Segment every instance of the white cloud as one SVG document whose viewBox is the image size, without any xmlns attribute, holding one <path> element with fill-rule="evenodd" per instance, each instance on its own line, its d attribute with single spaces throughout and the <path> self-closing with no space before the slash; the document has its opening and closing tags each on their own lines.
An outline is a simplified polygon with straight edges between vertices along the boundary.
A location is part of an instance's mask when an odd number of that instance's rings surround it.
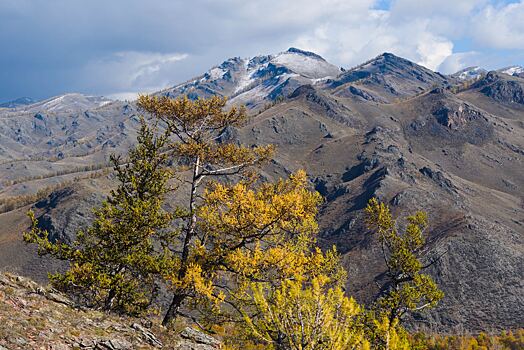
<svg viewBox="0 0 524 350">
<path fill-rule="evenodd" d="M 107 91 L 112 91 L 107 97 L 119 99 L 128 99 L 139 92 L 146 93 L 156 91 L 168 86 L 171 82 L 171 72 L 176 71 L 178 62 L 188 59 L 189 55 L 184 53 L 169 53 L 165 54 L 159 53 L 145 52 L 126 51 L 122 52 L 117 52 L 107 57 L 90 62 L 85 66 L 82 72 L 83 79 L 94 87 L 98 84 L 105 86 Z"/>
<path fill-rule="evenodd" d="M 1 0 L 0 5 L 0 40 L 7 48 L 0 57 L 0 66 L 10 68 L 0 72 L 0 99 L 27 95 L 39 98 L 68 91 L 78 91 L 94 94 L 124 93 L 162 88 L 191 78 L 230 57 L 275 53 L 294 46 L 319 53 L 334 64 L 350 67 L 386 51 L 402 56 L 433 69 L 449 70 L 476 62 L 491 66 L 515 57 L 520 60 L 504 64 L 524 64 L 524 1 L 510 3 L 506 0 L 392 0 L 388 9 L 383 0 L 194 0 L 190 1 L 156 0 L 149 2 L 138 0 L 115 1 L 93 0 L 82 2 L 66 0 L 43 1 L 29 0 Z M 479 52 L 477 56 L 465 54 L 472 51 Z"/>
<path fill-rule="evenodd" d="M 397 0 L 392 2 L 391 11 L 396 18 L 419 17 L 435 17 L 440 16 L 453 17 L 455 18 L 469 15 L 474 9 L 485 5 L 488 1 L 484 0 L 441 0 L 437 1 L 433 0 Z"/>
<path fill-rule="evenodd" d="M 450 40 L 432 33 L 427 20 L 407 21 L 403 23 L 391 23 L 391 13 L 379 10 L 367 9 L 365 14 L 360 15 L 358 25 L 353 21 L 349 20 L 345 21 L 345 13 L 336 14 L 333 21 L 331 17 L 328 21 L 319 24 L 308 33 L 302 35 L 294 42 L 297 46 L 317 52 L 338 63 L 347 66 L 353 66 L 381 53 L 388 51 L 415 61 L 431 69 L 436 69 L 444 60 L 448 56 L 452 54 L 453 44 Z"/>
<path fill-rule="evenodd" d="M 106 97 L 113 100 L 128 101 L 133 101 L 137 99 L 140 94 L 139 92 L 118 92 L 120 93 L 115 93 L 106 95 L 105 97 Z"/>
<path fill-rule="evenodd" d="M 488 5 L 473 18 L 471 22 L 471 35 L 475 40 L 477 44 L 483 47 L 498 49 L 514 49 L 523 50 L 524 46 L 524 1 L 517 3 L 511 3 L 504 6 L 498 6 Z"/>
<path fill-rule="evenodd" d="M 419 57 L 418 63 L 433 70 L 437 70 L 444 60 L 453 53 L 453 43 L 446 39 L 434 35 L 428 32 L 424 32 L 420 37 L 417 44 L 416 52 Z"/>
<path fill-rule="evenodd" d="M 480 53 L 473 51 L 469 52 L 455 53 L 450 55 L 442 62 L 438 68 L 438 70 L 446 74 L 451 74 L 457 72 L 462 69 L 472 66 L 478 66 L 482 65 L 479 59 Z"/>
</svg>

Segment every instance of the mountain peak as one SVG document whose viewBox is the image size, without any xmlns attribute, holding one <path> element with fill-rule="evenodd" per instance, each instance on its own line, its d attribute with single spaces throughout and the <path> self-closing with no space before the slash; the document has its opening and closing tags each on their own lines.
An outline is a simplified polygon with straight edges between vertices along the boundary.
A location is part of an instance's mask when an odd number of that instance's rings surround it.
<svg viewBox="0 0 524 350">
<path fill-rule="evenodd" d="M 291 47 L 285 52 L 290 53 L 294 53 L 310 57 L 313 57 L 323 61 L 325 61 L 325 59 L 321 56 L 313 52 L 300 49 L 293 47 Z"/>
<path fill-rule="evenodd" d="M 419 66 L 407 59 L 400 57 L 388 52 L 385 52 L 371 59 L 348 70 L 348 72 L 352 71 L 363 70 L 368 70 L 373 68 L 374 71 L 377 67 L 381 67 L 380 70 L 387 70 L 386 66 L 387 67 L 404 67 L 408 66 L 410 67 Z"/>
<path fill-rule="evenodd" d="M 388 52 L 384 52 L 376 57 L 345 72 L 329 84 L 333 88 L 338 88 L 345 85 L 346 89 L 341 89 L 340 94 L 350 96 L 357 95 L 361 97 L 368 96 L 364 99 L 377 99 L 381 95 L 381 99 L 392 100 L 404 96 L 410 96 L 429 89 L 432 85 L 447 86 L 447 78 L 439 73 L 433 71 L 404 58 L 400 57 Z M 360 90 L 363 85 L 368 91 Z M 350 85 L 352 84 L 358 84 L 359 88 Z"/>
<path fill-rule="evenodd" d="M 487 70 L 484 69 L 478 66 L 472 66 L 459 70 L 458 72 L 451 74 L 451 77 L 453 77 L 463 81 L 472 80 L 476 80 L 480 79 L 483 75 L 487 74 Z"/>
<path fill-rule="evenodd" d="M 405 58 L 401 57 L 389 52 L 384 52 L 376 57 L 374 60 L 375 61 L 395 62 L 401 62 L 406 63 L 409 65 L 414 65 L 415 63 Z"/>
<path fill-rule="evenodd" d="M 509 75 L 511 75 L 515 76 L 524 73 L 524 67 L 517 65 L 513 66 L 509 66 L 498 70 L 496 71 L 502 73 Z"/>
<path fill-rule="evenodd" d="M 381 54 L 377 57 L 382 57 L 388 59 L 402 59 L 401 57 L 397 56 L 392 53 L 388 52 L 385 52 Z"/>
<path fill-rule="evenodd" d="M 273 100 L 279 96 L 286 96 L 295 90 L 298 86 L 306 84 L 314 84 L 329 78 L 335 78 L 342 72 L 340 68 L 328 62 L 323 58 L 315 53 L 292 47 L 287 50 L 277 54 L 267 55 L 261 55 L 249 58 L 231 58 L 212 68 L 204 74 L 188 82 L 176 86 L 171 89 L 161 91 L 162 94 L 174 97 L 184 94 L 192 98 L 209 96 L 213 95 L 230 96 L 232 103 L 242 103 L 252 107 L 261 103 L 265 100 Z"/>
</svg>

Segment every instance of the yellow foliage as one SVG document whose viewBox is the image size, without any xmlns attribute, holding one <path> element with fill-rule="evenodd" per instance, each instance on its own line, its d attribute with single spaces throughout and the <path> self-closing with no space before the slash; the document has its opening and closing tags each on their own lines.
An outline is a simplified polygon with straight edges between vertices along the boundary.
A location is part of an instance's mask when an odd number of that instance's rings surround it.
<svg viewBox="0 0 524 350">
<path fill-rule="evenodd" d="M 294 280 L 283 281 L 279 286 L 274 287 L 269 283 L 255 283 L 251 285 L 251 290 L 253 303 L 251 311 L 243 313 L 248 328 L 248 332 L 266 344 L 269 348 L 305 350 L 312 349 L 367 349 L 369 344 L 365 339 L 363 329 L 359 322 L 361 308 L 353 299 L 347 298 L 339 286 L 330 287 L 330 277 L 321 274 L 306 282 Z"/>
<path fill-rule="evenodd" d="M 524 329 L 519 329 L 513 332 L 504 331 L 498 335 L 494 334 L 488 335 L 482 332 L 477 335 L 453 335 L 449 336 L 437 335 L 429 335 L 421 333 L 417 333 L 410 338 L 410 342 L 413 349 L 422 350 L 515 350 L 524 348 Z"/>
</svg>

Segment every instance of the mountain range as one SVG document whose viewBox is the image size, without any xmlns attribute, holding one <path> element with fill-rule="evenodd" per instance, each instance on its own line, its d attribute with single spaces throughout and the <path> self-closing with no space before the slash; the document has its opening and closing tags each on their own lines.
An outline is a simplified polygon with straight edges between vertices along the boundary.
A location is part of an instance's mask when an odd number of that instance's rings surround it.
<svg viewBox="0 0 524 350">
<path fill-rule="evenodd" d="M 38 102 L 38 101 L 28 97 L 22 97 L 14 100 L 2 103 L 0 103 L 0 108 L 16 108 L 22 106 L 29 105 Z"/>
<path fill-rule="evenodd" d="M 314 53 L 292 48 L 282 53 L 245 59 L 233 57 L 192 80 L 159 91 L 155 95 L 200 97 L 227 96 L 230 104 L 246 104 L 251 117 L 247 125 L 239 129 L 224 130 L 222 137 L 251 145 L 271 143 L 277 145 L 277 155 L 261 174 L 270 181 L 303 167 L 308 172 L 312 186 L 326 198 L 319 214 L 320 242 L 324 247 L 336 246 L 349 273 L 347 292 L 362 302 L 368 302 L 376 296 L 384 268 L 377 239 L 365 228 L 362 209 L 373 195 L 390 204 L 395 215 L 403 215 L 421 208 L 429 213 L 428 247 L 425 256 L 427 261 L 439 260 L 428 269 L 446 295 L 437 308 L 428 313 L 416 315 L 410 321 L 411 327 L 442 331 L 463 330 L 472 331 L 514 328 L 524 325 L 524 81 L 523 70 L 515 66 L 489 72 L 475 67 L 450 75 L 444 75 L 392 54 L 385 53 L 351 69 L 337 67 Z M 34 248 L 21 243 L 21 232 L 29 225 L 24 213 L 33 206 L 42 224 L 54 238 L 70 241 L 77 230 L 89 222 L 92 207 L 98 204 L 115 184 L 106 162 L 110 153 L 124 153 L 135 141 L 139 115 L 134 103 L 68 93 L 45 101 L 0 109 L 0 267 L 44 281 L 46 271 L 63 267 L 54 261 L 37 257 Z"/>
</svg>

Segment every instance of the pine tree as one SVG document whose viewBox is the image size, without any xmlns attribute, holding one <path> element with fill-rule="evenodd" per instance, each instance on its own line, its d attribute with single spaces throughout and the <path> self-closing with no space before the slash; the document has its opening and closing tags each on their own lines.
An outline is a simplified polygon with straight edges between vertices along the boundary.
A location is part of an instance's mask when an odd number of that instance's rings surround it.
<svg viewBox="0 0 524 350">
<path fill-rule="evenodd" d="M 95 210 L 95 220 L 88 229 L 77 233 L 76 241 L 70 245 L 57 241 L 49 241 L 48 232 L 40 229 L 33 213 L 29 213 L 33 225 L 31 231 L 24 234 L 24 241 L 38 244 L 38 251 L 40 255 L 48 254 L 69 262 L 69 269 L 64 273 L 50 274 L 51 283 L 60 289 L 82 298 L 87 305 L 99 308 L 133 314 L 141 314 L 151 303 L 156 293 L 156 276 L 171 268 L 172 260 L 170 250 L 155 250 L 155 241 L 165 240 L 174 234 L 169 229 L 173 215 L 161 209 L 164 197 L 168 190 L 167 182 L 171 175 L 166 168 L 167 157 L 163 152 L 167 139 L 165 135 L 156 138 L 153 130 L 143 121 L 138 136 L 138 145 L 130 151 L 127 161 L 123 165 L 122 158 L 114 156 L 111 157 L 119 184 L 100 208 Z"/>
<path fill-rule="evenodd" d="M 397 223 L 393 218 L 387 205 L 373 198 L 365 209 L 369 226 L 378 234 L 385 264 L 387 269 L 386 274 L 387 279 L 382 287 L 381 294 L 375 304 L 378 319 L 386 319 L 388 324 L 392 327 L 402 321 L 404 316 L 408 313 L 416 312 L 436 306 L 439 300 L 443 298 L 443 293 L 429 275 L 421 272 L 426 268 L 432 265 L 436 260 L 424 265 L 421 254 L 425 244 L 424 232 L 427 227 L 427 214 L 419 211 L 412 215 L 407 217 L 407 224 L 403 233 L 398 232 Z M 384 349 L 392 349 L 385 345 Z"/>
</svg>

